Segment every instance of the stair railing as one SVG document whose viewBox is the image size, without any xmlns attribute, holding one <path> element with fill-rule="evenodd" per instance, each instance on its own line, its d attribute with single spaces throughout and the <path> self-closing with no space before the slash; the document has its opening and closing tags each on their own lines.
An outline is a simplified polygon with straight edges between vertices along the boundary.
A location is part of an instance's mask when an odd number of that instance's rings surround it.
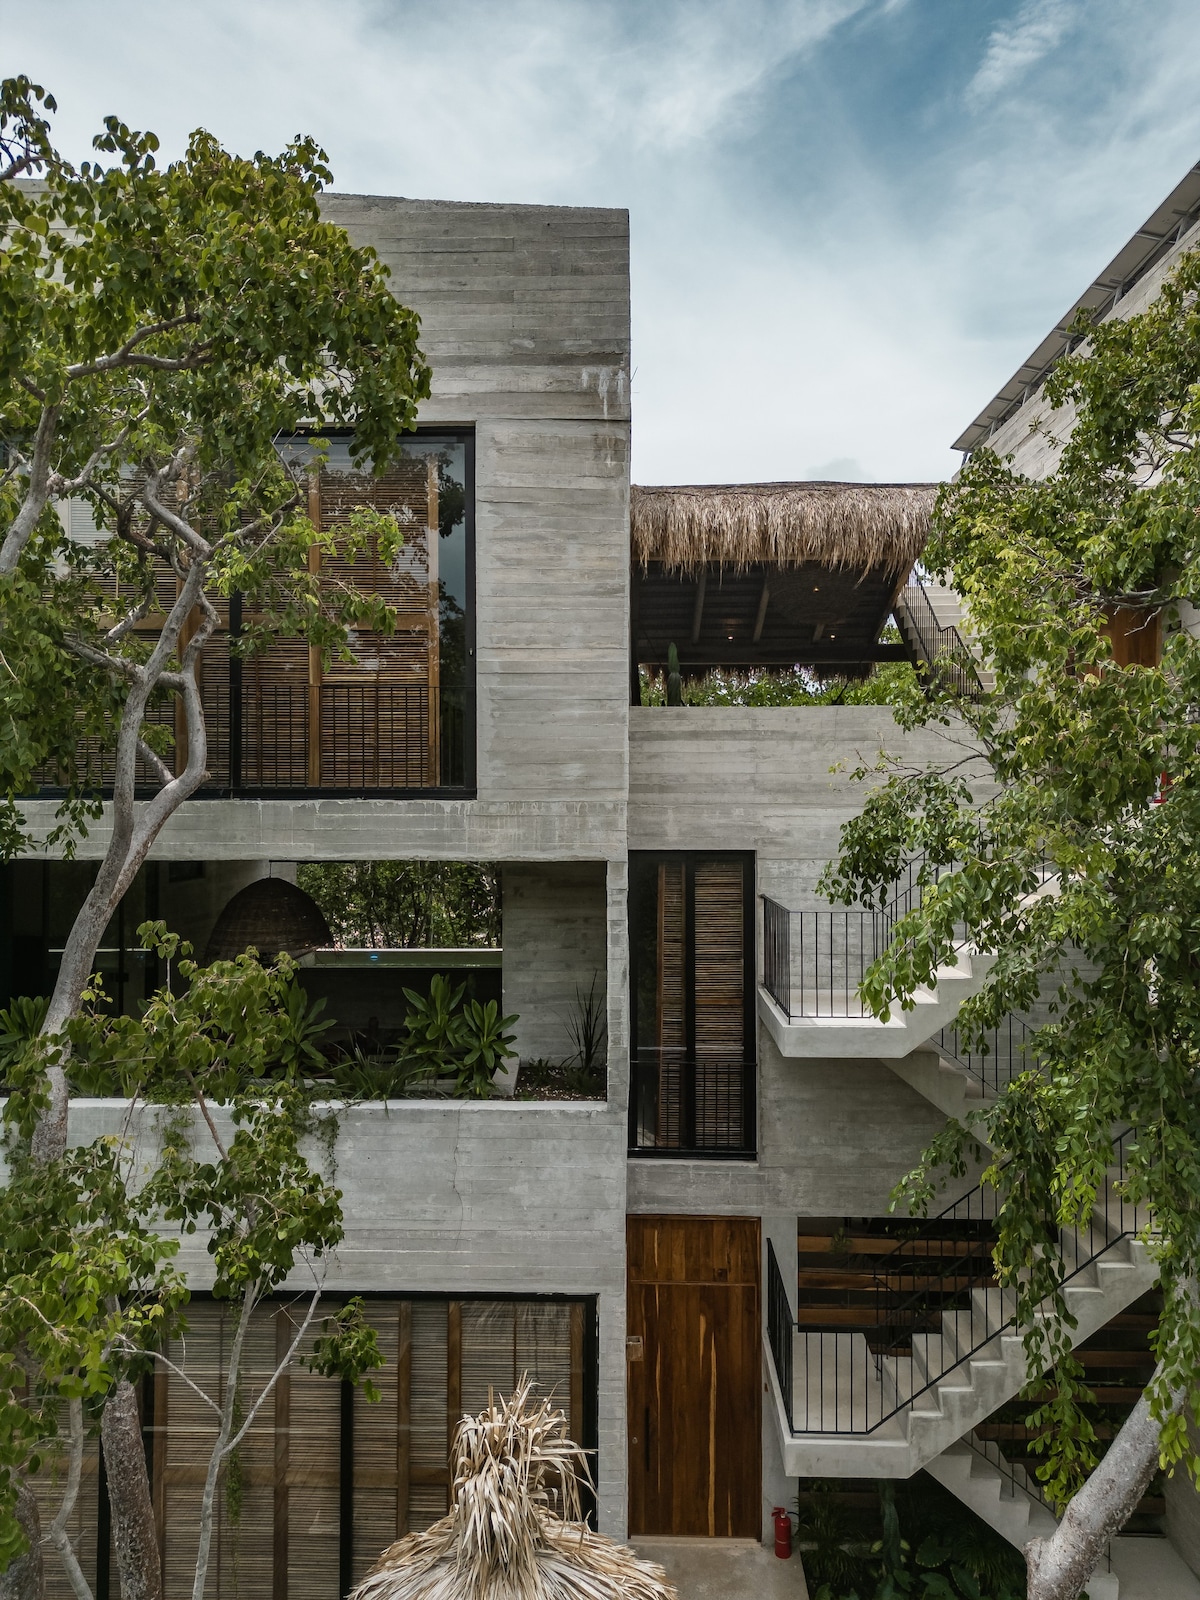
<svg viewBox="0 0 1200 1600">
<path fill-rule="evenodd" d="M 902 877 L 892 886 L 891 898 L 880 908 L 846 907 L 788 909 L 768 895 L 762 895 L 764 910 L 763 937 L 763 986 L 787 1018 L 864 1018 L 873 1015 L 861 999 L 860 988 L 868 968 L 886 951 L 902 918 L 918 907 L 927 888 L 960 867 L 957 861 L 929 868 L 923 855 L 910 860 Z M 1038 868 L 1040 885 L 1055 875 L 1043 855 Z M 956 952 L 967 949 L 968 941 L 964 930 L 954 947 Z M 945 1053 L 953 1053 L 955 1041 L 947 1039 Z"/>
<path fill-rule="evenodd" d="M 793 1330 L 795 1326 L 787 1293 L 772 1242 L 767 1240 L 768 1283 L 767 1288 L 767 1308 L 768 1338 L 788 1422 L 789 1429 L 793 1429 Z"/>
<path fill-rule="evenodd" d="M 989 1098 L 997 1098 L 1015 1076 L 1037 1065 L 1032 1046 L 1036 1030 L 1016 1014 L 1009 1014 L 998 1026 L 986 1032 L 980 1042 L 967 1045 L 956 1023 L 943 1028 L 929 1041 L 938 1053 L 973 1079 Z"/>
<path fill-rule="evenodd" d="M 908 636 L 908 643 L 920 659 L 933 683 L 948 690 L 961 699 L 976 700 L 982 698 L 985 691 L 970 648 L 956 627 L 942 625 L 938 619 L 925 586 L 914 572 L 894 605 L 895 618 L 902 634 Z"/>
<path fill-rule="evenodd" d="M 770 1334 L 777 1372 L 793 1432 L 842 1435 L 871 1435 L 1015 1325 L 1014 1296 L 996 1282 L 991 1253 L 997 1198 L 994 1190 L 981 1184 L 933 1217 L 903 1224 L 907 1234 L 880 1261 L 872 1275 L 876 1291 L 875 1320 L 832 1330 L 799 1314 L 794 1329 L 804 1352 L 799 1372 L 781 1367 L 784 1344 L 781 1326 Z M 1140 1229 L 1147 1221 L 1108 1181 L 1097 1195 L 1090 1215 L 1077 1229 L 1060 1232 L 1064 1287 Z M 1123 1167 L 1127 1129 L 1115 1142 L 1120 1171 Z M 781 1312 L 769 1303 L 769 1314 L 779 1323 Z"/>
</svg>

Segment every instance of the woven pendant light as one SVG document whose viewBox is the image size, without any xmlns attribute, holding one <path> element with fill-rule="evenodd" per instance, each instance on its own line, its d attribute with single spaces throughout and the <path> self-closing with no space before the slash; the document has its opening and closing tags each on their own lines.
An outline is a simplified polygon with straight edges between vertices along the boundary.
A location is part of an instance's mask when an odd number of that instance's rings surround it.
<svg viewBox="0 0 1200 1600">
<path fill-rule="evenodd" d="M 232 960 L 253 946 L 264 961 L 274 960 L 281 952 L 297 958 L 317 948 L 330 945 L 332 938 L 327 922 L 315 901 L 295 884 L 280 878 L 262 878 L 246 886 L 229 900 L 218 917 L 205 950 L 204 961 Z"/>
</svg>

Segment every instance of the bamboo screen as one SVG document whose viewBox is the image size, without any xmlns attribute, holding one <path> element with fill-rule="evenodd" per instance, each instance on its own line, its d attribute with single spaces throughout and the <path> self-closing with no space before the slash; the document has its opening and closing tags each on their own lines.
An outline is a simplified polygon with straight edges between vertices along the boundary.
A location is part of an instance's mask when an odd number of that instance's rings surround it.
<svg viewBox="0 0 1200 1600">
<path fill-rule="evenodd" d="M 242 782 L 249 787 L 409 788 L 434 786 L 439 782 L 438 671 L 438 484 L 436 463 L 431 459 L 402 460 L 383 477 L 323 469 L 310 491 L 309 514 L 325 532 L 344 527 L 356 507 L 367 506 L 393 516 L 404 532 L 404 549 L 390 568 L 372 550 L 351 563 L 341 556 L 319 563 L 316 549 L 310 559 L 325 585 L 348 587 L 383 598 L 398 616 L 393 635 L 359 631 L 350 640 L 353 662 L 336 662 L 323 673 L 319 655 L 300 640 L 278 639 L 266 653 L 242 665 Z"/>
<path fill-rule="evenodd" d="M 237 624 L 227 601 L 214 600 L 221 619 L 204 652 L 199 675 L 209 744 L 209 787 L 263 789 L 396 789 L 433 787 L 441 782 L 439 627 L 439 485 L 437 461 L 431 454 L 400 459 L 383 477 L 326 468 L 310 480 L 307 512 L 324 532 L 344 527 L 357 507 L 369 507 L 394 517 L 405 536 L 402 552 L 389 567 L 373 547 L 352 562 L 340 556 L 322 560 L 314 547 L 309 562 L 327 587 L 348 587 L 383 598 L 397 615 L 393 634 L 356 630 L 349 641 L 352 658 L 323 669 L 319 654 L 298 638 L 276 637 L 265 652 L 238 664 L 230 652 L 230 637 Z M 182 761 L 187 730 L 182 708 L 169 699 L 150 708 L 147 720 L 174 728 L 176 765 Z M 62 515 L 69 537 L 88 544 L 100 538 L 82 502 L 69 502 Z M 179 592 L 174 576 L 161 570 L 156 578 L 157 606 L 165 613 Z M 113 757 L 90 751 L 92 781 L 108 787 L 113 782 Z M 137 630 L 156 637 L 163 618 L 153 613 Z M 151 782 L 154 775 L 143 765 L 138 781 Z"/>
<path fill-rule="evenodd" d="M 753 1051 L 747 937 L 747 908 L 751 882 L 747 857 L 731 854 L 683 853 L 639 859 L 632 864 L 634 981 L 639 1059 L 634 1140 L 635 1148 L 744 1150 L 751 1136 L 748 1097 Z"/>
<path fill-rule="evenodd" d="M 449 1509 L 448 1449 L 459 1416 L 486 1407 L 490 1393 L 507 1395 L 526 1371 L 568 1414 L 573 1438 L 584 1436 L 584 1303 L 580 1302 L 372 1299 L 366 1306 L 387 1364 L 372 1376 L 382 1398 L 376 1403 L 295 1363 L 269 1393 L 221 1486 L 206 1596 L 214 1600 L 338 1600 L 348 1577 L 359 1579 L 387 1545 L 406 1532 L 427 1527 Z M 142 1389 L 154 1505 L 162 1556 L 165 1600 L 187 1600 L 192 1590 L 200 1503 L 216 1426 L 215 1413 L 196 1390 L 223 1402 L 231 1329 L 227 1311 L 216 1301 L 193 1301 L 188 1310 L 189 1332 L 166 1352 L 187 1377 L 161 1369 Z M 247 1416 L 295 1334 L 294 1310 L 267 1303 L 257 1311 L 248 1334 L 236 1413 Z M 97 1559 L 97 1534 L 102 1512 L 95 1439 L 89 1442 L 83 1488 L 70 1530 L 94 1594 L 98 1567 L 109 1576 L 108 1593 L 119 1592 L 112 1549 Z M 46 1526 L 61 1500 L 64 1465 L 49 1462 L 35 1481 Z M 56 1554 L 47 1551 L 48 1600 L 69 1600 L 71 1590 Z"/>
<path fill-rule="evenodd" d="M 72 1514 L 66 1523 L 66 1530 L 85 1578 L 94 1593 L 96 1586 L 98 1513 L 98 1447 L 93 1437 L 86 1446 L 79 1494 Z M 38 1505 L 43 1535 L 47 1534 L 51 1523 L 62 1504 L 67 1474 L 67 1461 L 65 1453 L 51 1453 L 43 1462 L 41 1470 L 31 1481 Z M 45 1600 L 74 1600 L 74 1592 L 61 1561 L 53 1550 L 47 1547 L 44 1551 Z M 59 1424 L 66 1429 L 65 1407 Z"/>
</svg>

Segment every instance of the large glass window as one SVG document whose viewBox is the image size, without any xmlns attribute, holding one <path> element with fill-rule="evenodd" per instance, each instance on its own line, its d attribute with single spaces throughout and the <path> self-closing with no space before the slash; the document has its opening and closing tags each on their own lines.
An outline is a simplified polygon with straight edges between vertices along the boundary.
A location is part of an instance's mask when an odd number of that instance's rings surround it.
<svg viewBox="0 0 1200 1600">
<path fill-rule="evenodd" d="M 474 784 L 473 438 L 468 432 L 435 431 L 405 435 L 389 468 L 380 477 L 354 468 L 348 435 L 294 438 L 281 447 L 293 465 L 315 467 L 308 477 L 307 513 L 323 531 L 335 531 L 361 505 L 394 517 L 405 537 L 398 559 L 387 564 L 372 550 L 352 563 L 311 551 L 310 564 L 329 585 L 346 584 L 382 597 L 397 615 L 395 632 L 355 631 L 350 640 L 351 659 L 328 663 L 301 638 L 272 637 L 268 648 L 245 657 L 236 645 L 259 621 L 250 599 L 237 595 L 215 603 L 221 621 L 203 653 L 201 684 L 208 738 L 209 794 L 470 792 Z M 174 727 L 177 749 L 187 736 L 181 705 L 167 698 L 150 707 L 147 718 Z M 97 538 L 83 504 L 71 503 L 63 514 L 71 538 Z M 99 787 L 112 784 L 112 756 L 96 752 L 91 765 Z M 174 576 L 164 569 L 158 585 L 160 606 L 174 598 Z M 45 773 L 46 786 L 52 789 L 57 775 Z"/>
</svg>

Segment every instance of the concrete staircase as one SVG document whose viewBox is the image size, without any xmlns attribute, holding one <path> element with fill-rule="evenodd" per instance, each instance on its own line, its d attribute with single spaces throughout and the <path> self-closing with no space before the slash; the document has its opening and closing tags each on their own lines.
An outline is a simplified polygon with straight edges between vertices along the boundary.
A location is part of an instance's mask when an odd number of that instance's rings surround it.
<svg viewBox="0 0 1200 1600">
<path fill-rule="evenodd" d="M 787 1016 L 764 986 L 758 990 L 758 1013 L 781 1054 L 790 1058 L 882 1058 L 890 1064 L 909 1056 L 954 1020 L 963 1002 L 979 991 L 995 958 L 963 949 L 956 965 L 937 969 L 934 987 L 916 990 L 911 1010 L 893 1009 L 887 1023 L 869 1015 L 857 1015 L 855 999 L 848 993 L 843 1003 L 843 1015 Z"/>
<path fill-rule="evenodd" d="M 1013 1325 L 1013 1294 L 993 1286 L 972 1288 L 964 1308 L 942 1311 L 933 1329 L 913 1331 L 909 1354 L 873 1352 L 863 1333 L 834 1330 L 802 1331 L 791 1328 L 791 1407 L 786 1406 L 771 1362 L 781 1447 L 787 1474 L 806 1477 L 907 1477 L 928 1466 L 1019 1392 L 1029 1377 L 1023 1340 Z M 1068 1310 L 1077 1320 L 1070 1337 L 1078 1346 L 1155 1285 L 1158 1269 L 1134 1234 L 1144 1220 L 1119 1203 L 1113 1189 L 1114 1172 L 1089 1222 L 1079 1233 L 1063 1232 L 1061 1245 L 1070 1273 L 1063 1291 Z"/>
<path fill-rule="evenodd" d="M 1056 1518 L 1045 1502 L 1035 1480 L 1020 1465 L 1009 1463 L 996 1443 L 967 1434 L 928 1464 L 925 1470 L 1010 1544 L 1021 1551 L 1032 1538 L 1051 1536 L 1057 1527 Z M 1106 1565 L 1095 1572 L 1087 1585 L 1088 1600 L 1118 1600 L 1120 1589 L 1119 1576 Z"/>
</svg>

